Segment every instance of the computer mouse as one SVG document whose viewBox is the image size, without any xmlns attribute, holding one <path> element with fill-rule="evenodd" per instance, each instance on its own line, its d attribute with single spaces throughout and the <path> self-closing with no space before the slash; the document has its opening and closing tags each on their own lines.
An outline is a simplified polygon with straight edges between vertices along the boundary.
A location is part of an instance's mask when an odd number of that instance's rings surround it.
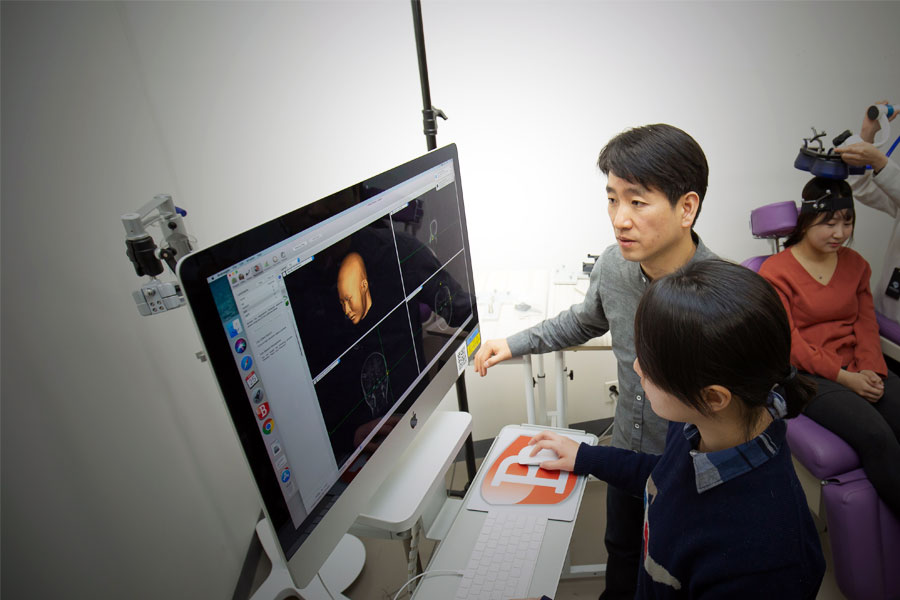
<svg viewBox="0 0 900 600">
<path fill-rule="evenodd" d="M 522 312 L 526 312 L 530 310 L 531 309 L 531 305 L 527 303 L 523 302 L 521 302 L 514 305 L 514 308 L 518 311 Z"/>
<path fill-rule="evenodd" d="M 521 449 L 518 455 L 518 464 L 523 465 L 538 465 L 546 461 L 557 460 L 559 457 L 555 451 L 548 449 L 542 449 L 534 456 L 529 456 L 534 447 L 531 444 Z"/>
</svg>

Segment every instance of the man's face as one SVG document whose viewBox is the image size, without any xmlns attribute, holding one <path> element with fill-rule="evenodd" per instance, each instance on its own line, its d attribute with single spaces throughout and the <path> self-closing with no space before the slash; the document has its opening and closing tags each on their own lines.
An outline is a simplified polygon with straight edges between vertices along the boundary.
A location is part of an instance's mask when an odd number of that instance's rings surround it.
<svg viewBox="0 0 900 600">
<path fill-rule="evenodd" d="M 621 253 L 626 260 L 637 262 L 648 262 L 661 257 L 674 246 L 684 234 L 684 208 L 682 199 L 673 207 L 664 193 L 655 189 L 649 189 L 621 178 L 610 172 L 608 176 L 607 192 L 609 201 L 608 212 Z"/>
<path fill-rule="evenodd" d="M 354 325 L 359 323 L 369 310 L 368 281 L 362 277 L 362 272 L 351 263 L 341 268 L 338 278 L 337 287 L 340 303 L 345 314 Z"/>
</svg>

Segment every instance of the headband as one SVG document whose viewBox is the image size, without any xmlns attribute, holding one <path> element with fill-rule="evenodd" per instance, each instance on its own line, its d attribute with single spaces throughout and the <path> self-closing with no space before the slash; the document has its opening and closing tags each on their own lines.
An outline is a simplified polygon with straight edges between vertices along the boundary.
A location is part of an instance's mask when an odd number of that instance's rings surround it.
<svg viewBox="0 0 900 600">
<path fill-rule="evenodd" d="M 800 214 L 811 213 L 834 212 L 845 209 L 852 208 L 853 204 L 853 197 L 840 195 L 838 190 L 827 189 L 823 195 L 816 199 L 807 200 L 805 199 L 801 201 Z"/>
</svg>

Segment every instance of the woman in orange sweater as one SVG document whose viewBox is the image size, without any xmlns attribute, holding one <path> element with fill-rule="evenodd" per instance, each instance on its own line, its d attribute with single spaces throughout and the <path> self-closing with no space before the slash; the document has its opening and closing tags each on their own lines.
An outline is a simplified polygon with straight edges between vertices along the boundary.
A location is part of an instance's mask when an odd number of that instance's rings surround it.
<svg viewBox="0 0 900 600">
<path fill-rule="evenodd" d="M 760 272 L 776 289 L 788 313 L 792 336 L 791 361 L 798 369 L 811 375 L 818 385 L 817 394 L 804 411 L 807 416 L 840 436 L 856 450 L 868 477 L 881 498 L 896 515 L 900 516 L 900 378 L 888 370 L 880 348 L 879 335 L 869 283 L 872 269 L 863 257 L 843 244 L 851 239 L 855 218 L 851 188 L 846 182 L 816 177 L 805 186 L 797 225 L 786 241 L 784 250 L 763 263 Z"/>
</svg>

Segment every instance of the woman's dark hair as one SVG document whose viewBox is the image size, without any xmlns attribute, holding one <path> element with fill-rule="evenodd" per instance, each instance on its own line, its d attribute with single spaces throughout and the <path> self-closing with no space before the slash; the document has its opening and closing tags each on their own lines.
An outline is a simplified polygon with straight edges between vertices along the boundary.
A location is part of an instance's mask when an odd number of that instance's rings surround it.
<svg viewBox="0 0 900 600">
<path fill-rule="evenodd" d="M 654 124 L 627 130 L 613 137 L 600 152 L 597 164 L 601 171 L 608 176 L 610 172 L 630 182 L 639 184 L 649 189 L 656 189 L 665 193 L 673 207 L 684 194 L 692 191 L 697 193 L 700 200 L 694 222 L 699 215 L 708 185 L 708 165 L 704 152 L 696 141 L 683 130 L 667 124 Z"/>
<path fill-rule="evenodd" d="M 789 418 L 798 415 L 815 391 L 814 383 L 802 376 L 789 377 L 791 336 L 786 312 L 777 294 L 766 280 L 747 268 L 721 260 L 709 260 L 692 263 L 669 275 L 654 281 L 642 298 L 635 316 L 635 345 L 637 357 L 644 376 L 657 386 L 703 414 L 709 414 L 709 408 L 700 392 L 709 385 L 722 385 L 743 402 L 745 427 L 750 432 L 774 385 L 782 384 L 780 391 L 785 399 Z"/>
<path fill-rule="evenodd" d="M 802 240 L 809 228 L 814 225 L 821 215 L 825 215 L 821 222 L 828 222 L 836 217 L 841 218 L 848 217 L 855 225 L 855 211 L 852 203 L 849 208 L 831 211 L 815 212 L 801 212 L 798 216 L 797 223 L 785 241 L 783 246 L 786 248 L 796 244 Z M 814 201 L 830 195 L 837 195 L 847 198 L 852 198 L 852 189 L 846 181 L 814 177 L 804 186 L 801 198 L 805 201 Z M 848 241 L 852 241 L 853 237 L 852 233 Z"/>
</svg>

